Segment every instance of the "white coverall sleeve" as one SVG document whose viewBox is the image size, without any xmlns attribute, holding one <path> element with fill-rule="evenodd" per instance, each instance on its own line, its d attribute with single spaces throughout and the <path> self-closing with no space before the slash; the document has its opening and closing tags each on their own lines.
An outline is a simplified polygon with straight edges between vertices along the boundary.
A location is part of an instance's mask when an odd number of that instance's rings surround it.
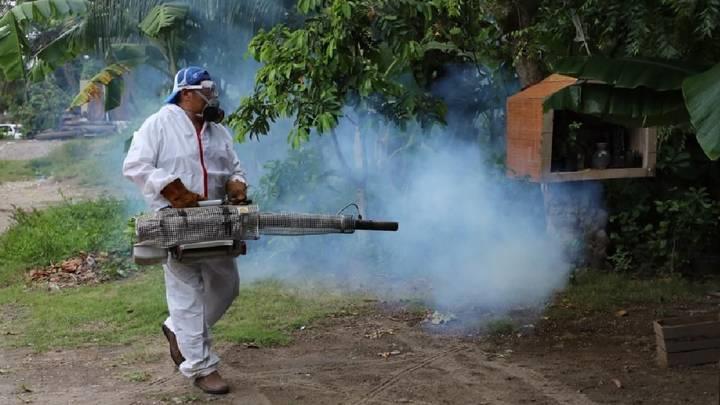
<svg viewBox="0 0 720 405">
<path fill-rule="evenodd" d="M 162 189 L 178 177 L 161 168 L 157 168 L 157 163 L 160 139 L 162 129 L 153 122 L 145 124 L 137 131 L 134 134 L 130 148 L 123 164 L 123 175 L 135 183 L 140 189 L 143 195 L 146 199 L 151 201 L 158 198 Z"/>
</svg>

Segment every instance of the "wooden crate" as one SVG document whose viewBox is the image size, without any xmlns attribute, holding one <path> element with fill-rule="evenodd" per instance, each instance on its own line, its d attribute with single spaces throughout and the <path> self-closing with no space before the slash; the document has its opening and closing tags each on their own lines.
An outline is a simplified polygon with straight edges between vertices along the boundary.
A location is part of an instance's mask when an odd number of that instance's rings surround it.
<svg viewBox="0 0 720 405">
<path fill-rule="evenodd" d="M 658 320 L 654 322 L 657 346 L 658 363 L 663 367 L 669 367 L 683 365 L 694 365 L 718 362 L 720 358 L 720 313 L 715 314 Z"/>
</svg>

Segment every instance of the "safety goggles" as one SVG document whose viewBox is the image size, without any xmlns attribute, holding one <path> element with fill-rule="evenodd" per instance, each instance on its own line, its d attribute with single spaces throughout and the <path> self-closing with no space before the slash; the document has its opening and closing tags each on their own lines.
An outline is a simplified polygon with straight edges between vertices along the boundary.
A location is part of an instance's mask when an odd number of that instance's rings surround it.
<svg viewBox="0 0 720 405">
<path fill-rule="evenodd" d="M 200 90 L 207 96 L 216 98 L 219 94 L 216 86 L 214 82 L 210 80 L 203 80 L 197 85 L 188 85 L 182 86 L 182 89 L 195 90 Z"/>
</svg>

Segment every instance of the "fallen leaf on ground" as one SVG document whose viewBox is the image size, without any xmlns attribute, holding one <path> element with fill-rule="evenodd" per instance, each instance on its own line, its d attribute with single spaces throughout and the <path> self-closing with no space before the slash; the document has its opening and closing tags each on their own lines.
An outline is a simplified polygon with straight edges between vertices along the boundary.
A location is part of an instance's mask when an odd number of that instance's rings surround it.
<svg viewBox="0 0 720 405">
<path fill-rule="evenodd" d="M 628 312 L 625 310 L 620 310 L 615 313 L 615 315 L 618 317 L 623 317 L 628 315 Z"/>
<path fill-rule="evenodd" d="M 96 284 L 105 280 L 105 277 L 101 274 L 100 270 L 102 263 L 108 261 L 110 257 L 104 256 L 96 256 L 92 254 L 82 252 L 76 257 L 70 258 L 58 263 L 41 268 L 36 268 L 29 271 L 26 275 L 28 282 L 38 285 L 43 285 L 49 291 L 57 291 L 63 288 L 89 284 Z"/>
</svg>

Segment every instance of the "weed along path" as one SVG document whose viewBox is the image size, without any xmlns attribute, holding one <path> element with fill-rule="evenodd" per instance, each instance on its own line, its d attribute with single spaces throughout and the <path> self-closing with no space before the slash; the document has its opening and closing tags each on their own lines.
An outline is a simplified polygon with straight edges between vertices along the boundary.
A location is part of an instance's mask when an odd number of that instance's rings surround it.
<svg viewBox="0 0 720 405">
<path fill-rule="evenodd" d="M 52 204 L 61 202 L 65 199 L 85 199 L 93 196 L 93 191 L 67 182 L 61 182 L 45 179 L 40 180 L 28 180 L 0 183 L 0 226 L 0 233 L 4 232 L 12 224 L 12 214 L 16 207 L 24 209 L 41 208 L 46 207 Z"/>
<path fill-rule="evenodd" d="M 16 349 L 0 351 L 0 403 L 58 403 L 147 404 L 205 402 L 243 404 L 387 404 L 396 403 L 419 404 L 595 404 L 581 392 L 545 377 L 525 364 L 517 364 L 483 350 L 477 343 L 453 337 L 440 337 L 427 334 L 417 325 L 410 326 L 402 316 L 372 313 L 355 316 L 329 317 L 294 333 L 294 342 L 287 347 L 261 348 L 245 345 L 220 345 L 219 350 L 223 363 L 220 371 L 231 382 L 233 389 L 228 396 L 212 398 L 192 387 L 172 366 L 162 338 L 153 339 L 144 345 L 52 351 L 37 354 Z"/>
</svg>

